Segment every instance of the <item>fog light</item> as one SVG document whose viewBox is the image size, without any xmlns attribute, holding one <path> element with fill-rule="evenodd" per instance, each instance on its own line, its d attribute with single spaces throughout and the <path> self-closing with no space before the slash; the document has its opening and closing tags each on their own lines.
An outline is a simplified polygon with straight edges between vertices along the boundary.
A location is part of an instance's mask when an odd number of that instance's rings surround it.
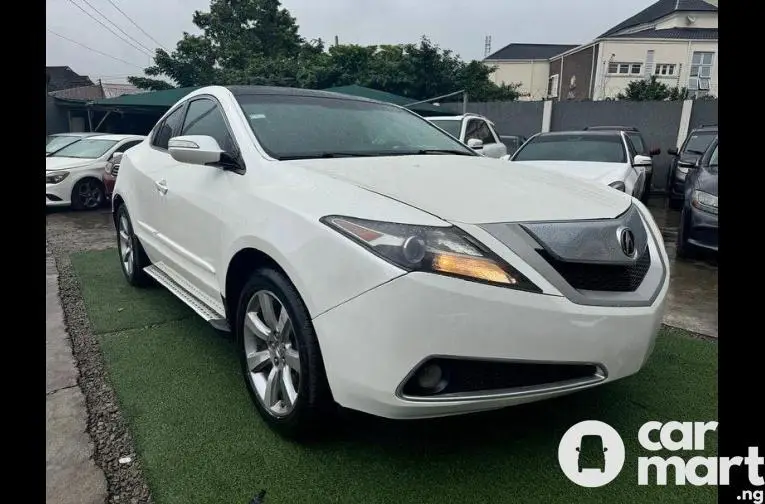
<svg viewBox="0 0 765 504">
<path fill-rule="evenodd" d="M 440 392 L 446 387 L 447 383 L 442 368 L 436 364 L 429 364 L 420 369 L 417 373 L 416 377 L 418 386 L 425 392 L 433 394 Z"/>
</svg>

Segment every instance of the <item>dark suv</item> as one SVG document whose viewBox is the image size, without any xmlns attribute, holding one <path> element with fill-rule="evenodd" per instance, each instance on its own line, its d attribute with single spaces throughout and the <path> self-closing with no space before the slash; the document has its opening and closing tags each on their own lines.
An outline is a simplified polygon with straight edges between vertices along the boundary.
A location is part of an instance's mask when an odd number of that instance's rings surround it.
<svg viewBox="0 0 765 504">
<path fill-rule="evenodd" d="M 637 154 L 651 157 L 659 155 L 662 152 L 660 148 L 649 149 L 641 133 L 636 127 L 628 126 L 589 126 L 583 129 L 586 131 L 621 131 L 625 132 L 634 145 Z M 653 171 L 653 166 L 646 168 L 645 187 L 641 198 L 643 202 L 647 202 L 650 195 Z"/>
<path fill-rule="evenodd" d="M 678 233 L 676 253 L 678 257 L 690 257 L 698 249 L 705 249 L 716 253 L 718 249 L 718 139 L 716 135 L 700 159 L 690 168 L 685 181 L 684 192 L 684 200 Z"/>
<path fill-rule="evenodd" d="M 703 125 L 692 130 L 687 136 L 680 149 L 673 148 L 668 150 L 668 154 L 673 156 L 669 171 L 667 184 L 670 208 L 680 209 L 683 204 L 685 193 L 685 180 L 690 169 L 693 168 L 718 134 L 718 125 Z"/>
</svg>

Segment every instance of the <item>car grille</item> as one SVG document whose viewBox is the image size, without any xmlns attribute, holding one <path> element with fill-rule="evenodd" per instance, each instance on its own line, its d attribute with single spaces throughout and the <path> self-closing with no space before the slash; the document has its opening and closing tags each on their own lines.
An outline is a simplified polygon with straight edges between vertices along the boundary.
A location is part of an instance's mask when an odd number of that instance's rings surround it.
<svg viewBox="0 0 765 504">
<path fill-rule="evenodd" d="M 643 253 L 632 264 L 600 264 L 569 262 L 558 260 L 543 250 L 538 250 L 539 254 L 574 288 L 578 290 L 624 292 L 633 292 L 639 287 L 648 272 L 651 263 L 650 248 L 646 247 Z"/>
</svg>

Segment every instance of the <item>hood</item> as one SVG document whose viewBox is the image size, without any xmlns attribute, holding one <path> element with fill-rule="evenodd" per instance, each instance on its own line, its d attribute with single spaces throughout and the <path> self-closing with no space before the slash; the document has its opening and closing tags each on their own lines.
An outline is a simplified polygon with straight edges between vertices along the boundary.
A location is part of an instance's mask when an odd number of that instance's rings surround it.
<svg viewBox="0 0 765 504">
<path fill-rule="evenodd" d="M 713 195 L 718 196 L 718 173 L 717 169 L 711 170 L 705 168 L 701 169 L 694 185 L 696 189 Z"/>
<path fill-rule="evenodd" d="M 587 162 L 577 161 L 522 161 L 523 164 L 543 169 L 557 173 L 595 182 L 603 183 L 607 185 L 615 181 L 623 181 L 627 165 L 622 163 Z"/>
<path fill-rule="evenodd" d="M 433 155 L 429 156 L 401 156 L 369 158 L 311 159 L 284 162 L 291 163 L 382 195 L 429 213 L 447 221 L 477 224 L 501 222 L 612 218 L 624 212 L 631 205 L 631 198 L 625 194 L 576 179 L 559 175 L 520 163 L 511 163 L 483 157 L 471 157 L 452 155 Z"/>
<path fill-rule="evenodd" d="M 46 171 L 69 169 L 91 165 L 96 163 L 99 161 L 95 159 L 72 158 L 62 157 L 46 157 Z"/>
</svg>

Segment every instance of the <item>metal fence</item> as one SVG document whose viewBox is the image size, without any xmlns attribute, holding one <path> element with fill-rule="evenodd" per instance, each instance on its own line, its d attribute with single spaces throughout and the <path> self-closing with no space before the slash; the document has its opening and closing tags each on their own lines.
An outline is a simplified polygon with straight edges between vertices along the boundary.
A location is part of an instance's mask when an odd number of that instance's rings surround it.
<svg viewBox="0 0 765 504">
<path fill-rule="evenodd" d="M 653 189 L 660 192 L 665 190 L 668 170 L 672 158 L 665 152 L 681 142 L 680 133 L 682 126 L 684 102 L 678 101 L 635 102 L 631 101 L 541 102 L 489 102 L 468 104 L 468 111 L 486 116 L 496 124 L 498 132 L 502 135 L 519 135 L 530 136 L 543 130 L 552 131 L 581 130 L 587 126 L 604 125 L 635 126 L 640 130 L 649 148 L 660 148 L 662 153 L 654 158 Z M 689 102 L 692 111 L 687 119 L 686 131 L 704 124 L 717 124 L 718 100 L 710 100 L 697 100 Z M 462 111 L 462 104 L 442 104 L 445 109 L 458 113 Z M 545 106 L 550 107 L 549 123 L 545 124 Z"/>
</svg>

